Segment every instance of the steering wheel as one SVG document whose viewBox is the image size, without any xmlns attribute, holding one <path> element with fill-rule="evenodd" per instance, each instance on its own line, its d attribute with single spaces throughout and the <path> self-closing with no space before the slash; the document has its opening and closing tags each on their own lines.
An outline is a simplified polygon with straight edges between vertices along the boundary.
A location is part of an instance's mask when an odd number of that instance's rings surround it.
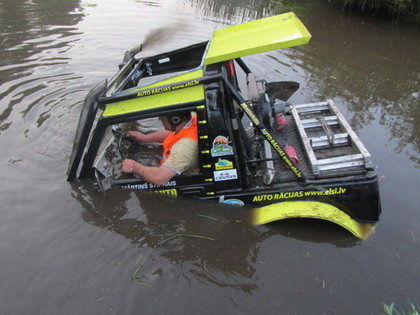
<svg viewBox="0 0 420 315">
<path fill-rule="evenodd" d="M 117 146 L 118 151 L 122 159 L 132 159 L 135 157 L 131 156 L 135 153 L 130 152 L 130 148 L 134 148 L 137 143 L 135 140 L 125 135 L 121 134 L 121 136 L 118 136 L 116 140 Z"/>
</svg>

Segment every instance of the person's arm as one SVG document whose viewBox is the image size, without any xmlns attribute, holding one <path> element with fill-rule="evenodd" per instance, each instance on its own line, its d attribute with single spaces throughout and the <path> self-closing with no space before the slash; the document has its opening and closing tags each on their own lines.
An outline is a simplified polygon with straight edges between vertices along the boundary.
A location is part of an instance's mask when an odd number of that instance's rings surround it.
<svg viewBox="0 0 420 315">
<path fill-rule="evenodd" d="M 130 131 L 128 132 L 128 136 L 136 141 L 136 142 L 141 143 L 145 143 L 158 142 L 162 143 L 165 138 L 170 134 L 170 131 L 163 129 L 149 134 L 145 134 L 138 131 Z"/>
<path fill-rule="evenodd" d="M 125 159 L 122 163 L 122 168 L 123 172 L 128 173 L 134 173 L 140 176 L 144 180 L 152 183 L 156 185 L 160 186 L 166 183 L 173 177 L 176 175 L 176 172 L 170 168 L 162 166 L 156 167 L 150 167 L 142 165 L 142 164 L 130 159 Z"/>
</svg>

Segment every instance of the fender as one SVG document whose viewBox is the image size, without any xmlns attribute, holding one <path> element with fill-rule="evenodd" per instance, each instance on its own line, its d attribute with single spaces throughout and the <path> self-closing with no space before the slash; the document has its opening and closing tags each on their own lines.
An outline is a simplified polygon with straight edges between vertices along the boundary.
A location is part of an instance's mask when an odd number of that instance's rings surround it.
<svg viewBox="0 0 420 315">
<path fill-rule="evenodd" d="M 269 223 L 274 221 L 292 218 L 306 218 L 326 220 L 339 225 L 347 230 L 360 239 L 365 239 L 374 231 L 374 224 L 358 222 L 334 206 L 325 203 L 312 201 L 293 201 L 287 202 L 277 203 L 254 209 L 251 216 L 251 220 L 252 224 L 259 225 Z"/>
</svg>

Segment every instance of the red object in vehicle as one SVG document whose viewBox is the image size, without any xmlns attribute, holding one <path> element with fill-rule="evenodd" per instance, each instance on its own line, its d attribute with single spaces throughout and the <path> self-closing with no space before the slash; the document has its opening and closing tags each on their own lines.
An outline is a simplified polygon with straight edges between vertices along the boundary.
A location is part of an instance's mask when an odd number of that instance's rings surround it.
<svg viewBox="0 0 420 315">
<path fill-rule="evenodd" d="M 230 78 L 234 78 L 236 73 L 235 74 L 235 69 L 234 62 L 231 60 L 227 62 L 226 65 L 228 72 L 229 79 Z"/>
<path fill-rule="evenodd" d="M 297 165 L 299 162 L 298 158 L 297 153 L 294 147 L 289 145 L 285 145 L 283 148 L 284 150 L 295 165 Z"/>
<path fill-rule="evenodd" d="M 287 122 L 285 118 L 283 113 L 280 113 L 276 114 L 276 121 L 275 119 L 276 129 L 278 131 L 282 131 L 286 128 L 287 124 Z"/>
</svg>

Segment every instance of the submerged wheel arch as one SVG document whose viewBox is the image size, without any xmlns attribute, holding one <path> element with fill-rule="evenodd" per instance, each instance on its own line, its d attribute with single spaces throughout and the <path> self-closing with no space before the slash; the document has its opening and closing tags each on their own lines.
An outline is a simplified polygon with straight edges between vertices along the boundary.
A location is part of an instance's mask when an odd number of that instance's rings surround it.
<svg viewBox="0 0 420 315">
<path fill-rule="evenodd" d="M 303 218 L 320 219 L 332 222 L 342 227 L 347 230 L 355 236 L 361 239 L 367 238 L 371 233 L 373 231 L 374 225 L 369 223 L 362 223 L 355 220 L 334 206 L 326 203 L 313 201 L 293 201 L 287 202 L 277 203 L 253 209 L 251 220 L 253 224 L 258 225 L 265 224 L 279 220 L 295 218 Z"/>
</svg>

